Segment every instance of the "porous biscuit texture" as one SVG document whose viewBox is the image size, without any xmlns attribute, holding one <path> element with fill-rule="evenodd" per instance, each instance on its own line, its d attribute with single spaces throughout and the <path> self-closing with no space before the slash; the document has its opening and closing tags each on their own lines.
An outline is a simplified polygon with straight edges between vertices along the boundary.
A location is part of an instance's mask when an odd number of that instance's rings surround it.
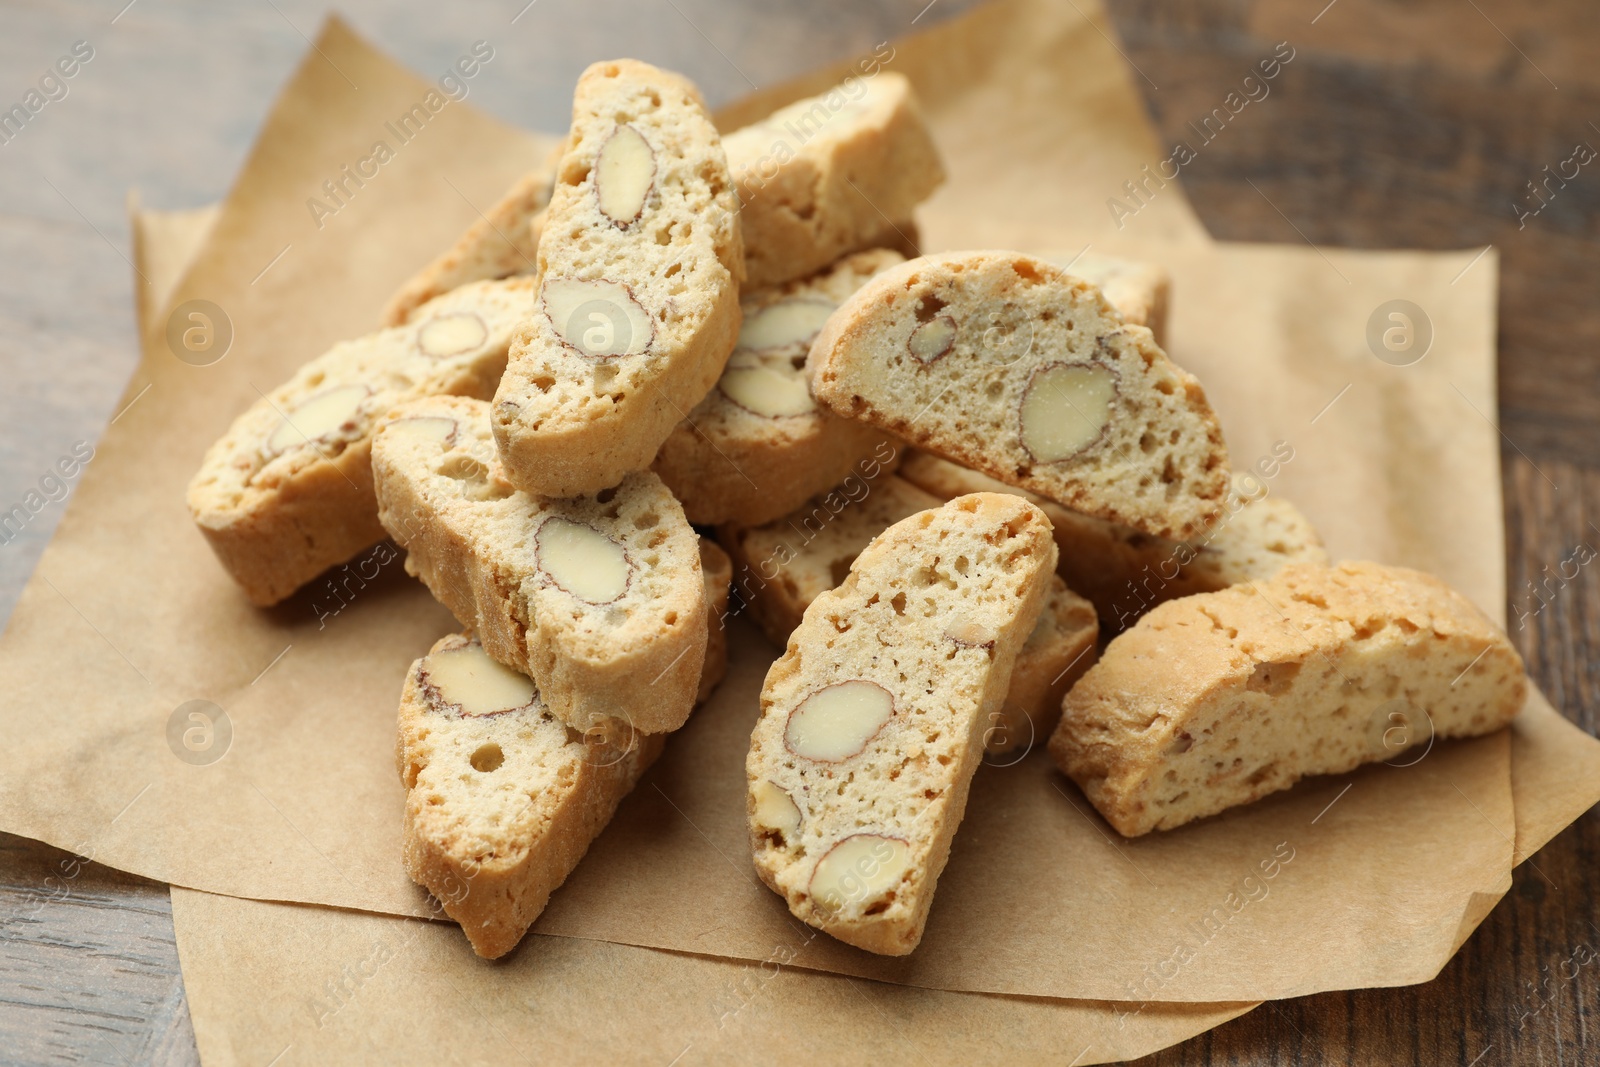
<svg viewBox="0 0 1600 1067">
<path fill-rule="evenodd" d="M 423 305 L 446 292 L 475 281 L 534 273 L 543 213 L 549 202 L 553 184 L 555 158 L 545 166 L 522 176 L 487 213 L 480 217 L 451 247 L 400 287 L 382 313 L 384 326 L 401 326 Z"/>
<path fill-rule="evenodd" d="M 386 537 L 378 520 L 370 461 L 372 435 L 377 423 L 393 405 L 415 398 L 436 395 L 491 396 L 505 367 L 511 336 L 532 311 L 535 283 L 527 277 L 465 285 L 422 306 L 407 324 L 341 343 L 304 365 L 289 381 L 253 403 L 210 448 L 188 488 L 187 501 L 194 520 L 219 560 L 252 601 L 263 606 L 277 603 L 325 570 Z"/>
<path fill-rule="evenodd" d="M 814 397 L 839 414 L 872 423 L 930 451 L 1082 512 L 1175 540 L 1197 536 L 1219 516 L 1228 485 L 1227 456 L 1219 425 L 1197 380 L 1171 363 L 1144 327 L 1128 326 L 1098 290 L 1041 260 L 1016 253 L 979 251 L 926 256 L 890 269 L 866 284 L 830 318 L 808 356 Z"/>
<path fill-rule="evenodd" d="M 873 275 L 904 260 L 897 252 L 882 249 L 850 255 L 810 278 L 746 294 L 742 302 L 743 322 L 738 342 L 718 383 L 670 434 L 652 466 L 679 498 L 691 523 L 760 525 L 796 509 L 808 498 L 840 483 L 865 457 L 896 452 L 891 436 L 865 423 L 840 418 L 818 407 L 811 397 L 805 361 L 810 344 L 830 313 Z"/>
<path fill-rule="evenodd" d="M 724 143 L 737 188 L 746 253 L 747 286 L 755 290 L 812 274 L 845 254 L 882 244 L 893 245 L 892 236 L 915 245 L 907 230 L 899 224 L 944 181 L 945 170 L 908 80 L 898 73 L 881 72 L 870 78 L 852 78 L 822 94 L 798 101 L 726 136 Z"/>
<path fill-rule="evenodd" d="M 492 658 L 533 678 L 552 713 L 580 731 L 618 717 L 645 734 L 672 731 L 687 719 L 699 687 L 707 641 L 707 611 L 698 540 L 667 488 L 650 472 L 634 472 L 613 488 L 585 497 L 543 500 L 514 489 L 499 473 L 485 402 L 454 398 L 435 398 L 400 406 L 383 425 L 374 444 L 373 463 L 381 522 L 407 553 L 406 565 L 463 624 L 472 627 Z"/>
<path fill-rule="evenodd" d="M 717 531 L 737 561 L 740 594 L 770 642 L 783 647 L 816 597 L 842 583 L 859 554 L 886 528 L 920 511 L 938 507 L 949 498 L 931 494 L 900 478 L 889 476 L 873 481 L 848 481 L 793 514 L 755 528 L 728 526 Z M 1019 652 L 1004 703 L 988 715 L 983 746 L 993 756 L 1044 746 L 1059 716 L 1061 696 L 1096 659 L 1099 624 L 1094 607 L 1053 576 L 1045 607 Z"/>
<path fill-rule="evenodd" d="M 663 749 L 664 735 L 576 731 L 550 713 L 531 680 L 492 661 L 471 634 L 446 636 L 410 668 L 400 703 L 396 759 L 406 795 L 402 855 L 406 872 L 440 901 L 444 911 L 459 923 L 479 956 L 496 959 L 514 948 L 612 816 L 617 806 Z"/>
<path fill-rule="evenodd" d="M 599 491 L 650 465 L 664 439 L 715 384 L 737 337 L 743 261 L 736 201 L 719 137 L 694 86 L 682 77 L 629 59 L 589 66 L 578 82 L 571 126 L 539 245 L 540 305 L 513 343 L 509 366 L 494 399 L 493 426 L 507 477 L 518 487 L 540 496 L 561 497 Z"/>
<path fill-rule="evenodd" d="M 1303 776 L 1346 772 L 1366 762 L 1420 759 L 1410 750 L 1442 739 L 1486 734 L 1507 725 L 1522 707 L 1528 691 L 1522 661 L 1503 633 L 1458 593 L 1431 576 L 1402 568 L 1355 561 L 1334 566 L 1293 565 L 1273 579 L 1165 603 L 1110 643 L 1101 659 L 1069 692 L 1049 751 L 1110 824 L 1127 837 L 1175 827 L 1290 787 Z"/>
<path fill-rule="evenodd" d="M 756 527 L 725 526 L 718 529 L 718 538 L 734 559 L 736 587 L 768 640 L 782 648 L 814 600 L 843 582 L 861 551 L 892 525 L 920 511 L 940 507 L 948 498 L 936 497 L 891 474 L 874 480 L 852 477 L 788 515 Z"/>
<path fill-rule="evenodd" d="M 766 678 L 747 762 L 751 837 L 756 871 L 800 919 L 856 947 L 893 956 L 910 953 L 920 941 L 937 881 L 965 807 L 971 776 L 981 760 L 987 716 L 1003 699 L 1013 664 L 1046 599 L 1055 551 L 1043 513 L 1015 496 L 978 493 L 916 514 L 885 531 L 857 559 L 843 585 L 817 597 Z"/>
<path fill-rule="evenodd" d="M 1170 303 L 1171 278 L 1166 269 L 1152 263 L 1084 252 L 1079 254 L 1045 254 L 1040 257 L 1098 288 L 1128 324 L 1144 326 L 1150 330 L 1157 345 L 1166 347 L 1168 310 Z"/>
<path fill-rule="evenodd" d="M 932 454 L 910 448 L 900 468 L 900 476 L 942 499 L 979 491 L 1020 493 L 1042 508 L 1051 521 L 1059 553 L 1058 571 L 1070 587 L 1090 599 L 1108 633 L 1122 632 L 1154 605 L 1196 593 L 1214 591 L 1246 581 L 1270 579 L 1290 563 L 1329 563 L 1329 556 L 1311 522 L 1288 500 L 1265 490 L 1261 479 L 1238 473 L 1218 521 L 1190 543 L 1152 537 L 1126 526 L 1087 516 Z"/>
</svg>

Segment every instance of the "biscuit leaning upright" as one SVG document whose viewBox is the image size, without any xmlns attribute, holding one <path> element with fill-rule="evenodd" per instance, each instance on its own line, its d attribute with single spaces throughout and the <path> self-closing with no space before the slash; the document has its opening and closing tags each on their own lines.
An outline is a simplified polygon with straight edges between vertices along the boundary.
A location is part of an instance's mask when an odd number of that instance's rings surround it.
<svg viewBox="0 0 1600 1067">
<path fill-rule="evenodd" d="M 883 272 L 856 292 L 827 322 L 808 355 L 814 397 L 834 412 L 870 423 L 937 454 L 1087 514 L 1175 540 L 1196 537 L 1220 516 L 1230 479 L 1221 429 L 1196 378 L 1171 363 L 1144 327 L 1129 325 L 1098 289 L 1037 258 L 1014 252 L 974 251 L 924 256 Z"/>
<path fill-rule="evenodd" d="M 975 494 L 911 516 L 884 532 L 860 554 L 843 584 L 814 600 L 783 655 L 768 672 L 746 765 L 751 842 L 757 872 L 798 918 L 860 949 L 891 955 L 909 954 L 920 942 L 936 885 L 964 811 L 971 779 L 981 759 L 990 715 L 1001 706 L 1019 649 L 1032 631 L 1049 593 L 1056 554 L 1047 519 L 1037 507 L 1013 495 Z"/>
<path fill-rule="evenodd" d="M 562 158 L 539 246 L 541 284 L 537 308 L 515 341 L 493 408 L 493 429 L 508 479 L 538 497 L 563 497 L 599 491 L 650 465 L 662 441 L 715 384 L 738 335 L 743 256 L 737 206 L 721 142 L 697 90 L 687 79 L 637 61 L 619 60 L 591 65 L 578 80 L 567 153 Z"/>
</svg>

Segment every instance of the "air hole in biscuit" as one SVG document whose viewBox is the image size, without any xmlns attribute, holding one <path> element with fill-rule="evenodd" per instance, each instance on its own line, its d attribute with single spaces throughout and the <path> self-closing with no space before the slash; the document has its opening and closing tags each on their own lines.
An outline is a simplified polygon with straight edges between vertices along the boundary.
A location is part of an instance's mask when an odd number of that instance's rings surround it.
<svg viewBox="0 0 1600 1067">
<path fill-rule="evenodd" d="M 504 755 L 499 745 L 494 743 L 489 743 L 481 746 L 471 754 L 470 761 L 472 767 L 481 773 L 489 773 L 499 768 L 504 763 Z"/>
<path fill-rule="evenodd" d="M 616 486 L 599 491 L 595 497 L 596 501 L 603 504 L 608 504 L 615 498 L 617 491 Z"/>
<path fill-rule="evenodd" d="M 1250 775 L 1247 780 L 1247 784 L 1253 786 L 1260 784 L 1273 774 L 1276 768 L 1276 763 L 1269 763 L 1259 768 Z"/>
<path fill-rule="evenodd" d="M 1301 667 L 1301 663 L 1291 662 L 1265 662 L 1257 665 L 1247 683 L 1248 691 L 1264 692 L 1270 695 L 1282 695 L 1288 691 Z"/>
<path fill-rule="evenodd" d="M 1030 262 L 1019 260 L 1012 263 L 1013 272 L 1026 283 L 1031 285 L 1040 283 L 1044 280 L 1036 268 Z"/>
<path fill-rule="evenodd" d="M 934 318 L 947 306 L 946 302 L 931 293 L 922 296 L 918 303 L 915 313 L 919 324 L 926 324 Z"/>
<path fill-rule="evenodd" d="M 890 603 L 897 615 L 904 615 L 907 599 L 904 592 L 899 592 L 891 599 Z"/>
</svg>

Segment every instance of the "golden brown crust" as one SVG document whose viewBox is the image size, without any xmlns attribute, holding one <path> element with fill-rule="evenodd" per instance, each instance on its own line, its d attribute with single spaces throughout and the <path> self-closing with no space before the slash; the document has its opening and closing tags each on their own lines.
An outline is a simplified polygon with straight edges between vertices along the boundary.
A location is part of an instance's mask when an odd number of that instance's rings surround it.
<svg viewBox="0 0 1600 1067">
<path fill-rule="evenodd" d="M 694 86 L 682 77 L 631 59 L 592 64 L 577 83 L 567 153 L 562 157 L 539 249 L 540 303 L 513 343 L 508 368 L 495 397 L 494 430 L 506 476 L 518 487 L 539 496 L 560 497 L 596 492 L 647 466 L 674 428 L 716 383 L 738 334 L 743 256 L 734 191 L 719 137 Z M 624 221 L 610 217 L 601 201 L 602 153 L 614 145 L 637 144 L 630 180 L 642 178 L 636 215 Z"/>
<path fill-rule="evenodd" d="M 897 73 L 883 71 L 870 80 L 858 79 L 776 111 L 765 119 L 728 135 L 725 142 L 738 193 L 746 251 L 747 287 L 763 288 L 808 275 L 852 251 L 877 246 L 916 245 L 914 234 L 898 225 L 945 180 L 944 168 L 907 78 Z"/>
<path fill-rule="evenodd" d="M 942 499 L 982 491 L 1018 493 L 1042 508 L 1050 519 L 1059 553 L 1058 571 L 1070 588 L 1091 600 L 1108 634 L 1120 633 L 1156 604 L 1202 592 L 1211 592 L 1245 581 L 1270 579 L 1289 563 L 1329 563 L 1329 556 L 1312 524 L 1292 503 L 1278 495 L 1260 495 L 1261 483 L 1237 475 L 1235 489 L 1225 501 L 1223 517 L 1195 541 L 1186 543 L 1151 537 L 1129 527 L 1087 516 L 932 454 L 908 448 L 900 476 Z"/>
<path fill-rule="evenodd" d="M 871 426 L 835 416 L 810 400 L 803 362 L 821 318 L 877 273 L 904 260 L 897 252 L 879 249 L 845 257 L 815 276 L 743 295 L 743 329 L 717 387 L 713 387 L 664 442 L 652 466 L 679 498 L 691 523 L 760 525 L 798 508 L 808 498 L 838 484 L 869 456 L 888 463 L 898 450 L 892 437 Z M 784 404 L 776 415 L 747 406 L 758 402 L 737 388 L 755 378 Z M 798 309 L 805 318 L 774 330 L 763 327 Z M 798 397 L 782 392 L 797 387 Z"/>
<path fill-rule="evenodd" d="M 985 754 L 994 757 L 1044 747 L 1060 718 L 1062 698 L 1098 658 L 1099 620 L 1091 603 L 1068 588 L 1057 573 L 1052 579 L 1049 595 L 1035 627 L 1018 653 L 1003 705 L 991 714 L 984 733 Z"/>
<path fill-rule="evenodd" d="M 1367 761 L 1401 759 L 1407 748 L 1440 738 L 1474 736 L 1504 727 L 1522 707 L 1527 687 L 1521 659 L 1504 635 L 1460 594 L 1429 575 L 1371 563 L 1344 563 L 1334 567 L 1305 564 L 1285 568 L 1276 579 L 1164 603 L 1109 645 L 1101 659 L 1065 697 L 1062 720 L 1050 742 L 1051 754 L 1113 827 L 1128 837 L 1177 826 L 1289 787 L 1303 776 L 1346 772 Z"/>
<path fill-rule="evenodd" d="M 975 494 L 911 516 L 884 531 L 856 560 L 842 586 L 818 596 L 767 675 L 747 763 L 751 839 L 757 872 L 800 919 L 866 951 L 901 956 L 917 947 L 982 750 L 987 714 L 999 706 L 1016 656 L 1044 604 L 1056 553 L 1042 512 L 1012 495 Z M 848 688 L 866 694 L 887 717 L 863 730 L 858 708 L 839 718 L 825 712 L 802 722 L 802 705 Z M 874 842 L 862 855 L 829 867 L 850 843 Z M 773 807 L 792 813 L 792 819 L 771 819 Z M 769 806 L 767 793 L 784 798 Z"/>
<path fill-rule="evenodd" d="M 469 635 L 449 635 L 435 644 L 427 657 L 413 662 L 401 697 L 396 757 L 406 796 L 401 859 L 409 876 L 434 894 L 450 917 L 459 922 L 480 957 L 496 959 L 515 947 L 615 812 L 618 804 L 662 751 L 665 736 L 584 737 L 552 717 L 535 694 L 533 705 L 476 717 L 442 704 L 425 679 L 430 656 L 476 643 Z"/>
<path fill-rule="evenodd" d="M 645 733 L 667 732 L 682 726 L 694 704 L 705 656 L 707 605 L 697 540 L 675 499 L 652 473 L 632 473 L 615 488 L 590 497 L 543 501 L 515 490 L 497 472 L 486 403 L 441 396 L 399 407 L 381 428 L 374 446 L 373 463 L 380 520 L 407 553 L 406 565 L 463 624 L 472 627 L 493 659 L 534 678 L 551 712 L 580 731 L 618 717 Z M 539 555 L 540 529 L 551 519 L 588 529 L 616 545 L 626 562 L 626 587 L 610 601 L 591 602 L 562 587 Z M 409 434 L 407 423 L 427 419 L 455 424 L 447 441 Z M 651 698 L 642 702 L 637 695 L 647 688 Z"/>
<path fill-rule="evenodd" d="M 533 279 L 516 279 L 467 285 L 426 304 L 407 324 L 339 344 L 302 367 L 288 382 L 264 396 L 234 420 L 228 431 L 210 448 L 187 490 L 187 501 L 195 521 L 219 560 L 255 604 L 266 606 L 280 601 L 317 575 L 385 537 L 378 520 L 370 462 L 371 436 L 377 421 L 396 403 L 427 395 L 491 396 L 505 367 L 510 337 L 532 307 Z M 300 413 L 319 398 L 347 390 L 366 391 L 343 424 L 312 441 L 293 431 L 309 428 Z M 477 319 L 481 342 L 446 356 L 429 355 L 422 346 L 434 323 Z"/>
<path fill-rule="evenodd" d="M 841 415 L 867 421 L 940 455 L 1099 518 L 1124 523 L 1156 536 L 1180 539 L 1198 535 L 1218 517 L 1228 487 L 1227 456 L 1220 427 L 1197 380 L 1170 362 L 1143 327 L 1127 326 L 1098 290 L 1041 260 L 1017 252 L 981 251 L 925 256 L 884 272 L 862 288 L 831 318 L 813 345 L 808 362 L 815 399 Z M 1093 435 L 1058 456 L 1043 451 L 1050 434 L 1067 421 L 1054 415 L 1028 417 L 1034 401 L 1079 414 Z M 1049 375 L 1063 373 L 1092 375 L 1110 391 L 1087 416 Z M 917 336 L 943 328 L 944 348 L 918 353 Z"/>
</svg>

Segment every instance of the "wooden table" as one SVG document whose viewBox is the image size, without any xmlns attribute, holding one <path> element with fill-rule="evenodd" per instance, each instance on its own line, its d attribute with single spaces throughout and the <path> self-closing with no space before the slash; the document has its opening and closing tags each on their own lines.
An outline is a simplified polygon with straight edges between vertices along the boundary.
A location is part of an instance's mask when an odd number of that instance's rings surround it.
<svg viewBox="0 0 1600 1067">
<path fill-rule="evenodd" d="M 1241 0 L 1188 4 L 1111 0 L 1111 16 L 1164 142 L 1213 109 L 1256 60 L 1288 40 L 1297 58 L 1265 100 L 1182 170 L 1182 184 L 1218 239 L 1451 249 L 1494 243 L 1502 252 L 1501 409 L 1511 619 L 1533 604 L 1528 586 L 1582 544 L 1600 548 L 1600 345 L 1600 159 L 1541 202 L 1529 190 L 1585 142 L 1600 150 L 1600 25 L 1588 0 L 1558 0 L 1529 9 L 1506 0 Z M 188 207 L 223 195 L 269 99 L 314 34 L 320 11 L 307 2 L 214 6 L 201 0 L 113 0 L 109 4 L 4 4 L 0 90 L 6 107 L 80 39 L 96 54 L 15 142 L 0 146 L 0 342 L 8 384 L 0 394 L 0 502 L 19 500 L 58 456 L 99 435 L 135 362 L 122 191 L 135 184 L 153 207 Z M 1163 1064 L 1376 1063 L 1600 1063 L 1600 976 L 1590 967 L 1568 982 L 1552 976 L 1576 946 L 1600 947 L 1600 817 L 1591 811 L 1538 854 L 1544 877 L 1522 867 L 1509 894 L 1433 983 L 1404 989 L 1332 993 L 1272 1004 L 1146 1062 Z M 914 16 L 936 21 L 966 6 L 958 0 L 854 4 L 842 0 L 745 12 L 728 0 L 533 6 L 511 25 L 517 5 L 473 0 L 441 14 L 420 1 L 342 3 L 352 23 L 416 69 L 443 68 L 464 43 L 488 38 L 507 60 L 474 87 L 476 101 L 520 125 L 557 129 L 582 55 L 630 53 L 695 72 L 714 103 L 803 70 L 903 31 Z M 195 1062 L 165 886 L 90 865 L 76 877 L 66 900 L 38 907 L 67 853 L 0 834 L 0 1062 Z M 1600 581 L 1589 567 L 1512 636 L 1553 703 L 1592 733 L 1600 681 Z M 0 613 L 9 613 L 61 510 L 54 504 L 0 551 Z"/>
</svg>

